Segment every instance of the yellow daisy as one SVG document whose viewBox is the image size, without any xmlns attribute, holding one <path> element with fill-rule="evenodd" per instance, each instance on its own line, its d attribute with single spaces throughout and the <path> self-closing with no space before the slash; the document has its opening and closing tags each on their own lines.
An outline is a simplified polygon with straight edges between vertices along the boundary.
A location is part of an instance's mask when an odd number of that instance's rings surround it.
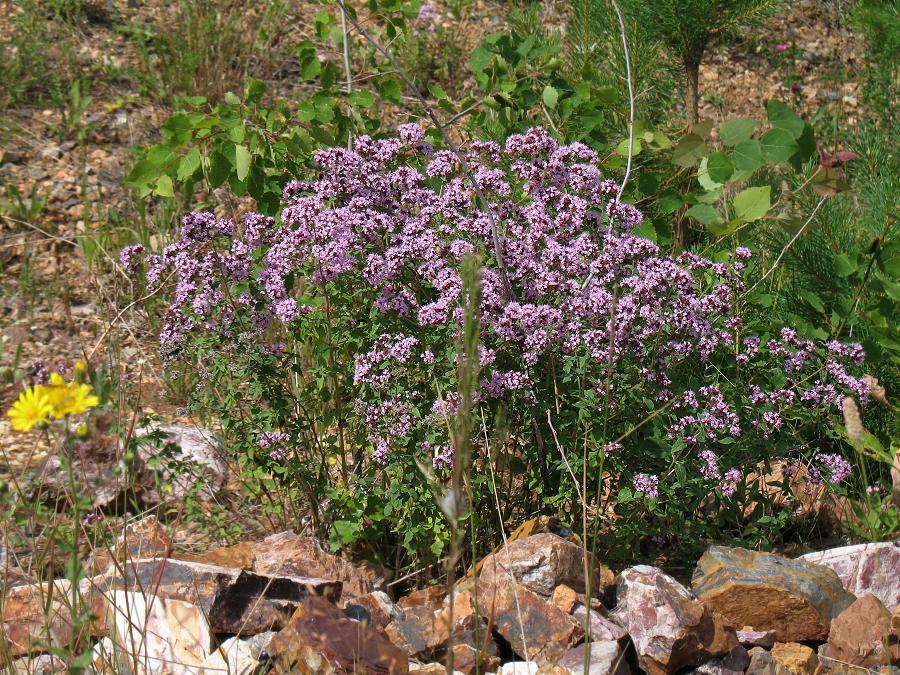
<svg viewBox="0 0 900 675">
<path fill-rule="evenodd" d="M 53 411 L 53 407 L 46 393 L 42 392 L 38 386 L 32 389 L 26 388 L 6 414 L 10 418 L 12 427 L 16 431 L 26 432 L 30 430 L 36 425 L 47 420 Z"/>
<path fill-rule="evenodd" d="M 100 399 L 91 393 L 91 386 L 84 384 L 79 384 L 75 382 L 68 383 L 57 373 L 51 373 L 49 385 L 38 386 L 37 389 L 42 390 L 47 396 L 52 408 L 52 417 L 60 419 L 68 415 L 75 415 L 80 414 L 98 405 Z"/>
</svg>

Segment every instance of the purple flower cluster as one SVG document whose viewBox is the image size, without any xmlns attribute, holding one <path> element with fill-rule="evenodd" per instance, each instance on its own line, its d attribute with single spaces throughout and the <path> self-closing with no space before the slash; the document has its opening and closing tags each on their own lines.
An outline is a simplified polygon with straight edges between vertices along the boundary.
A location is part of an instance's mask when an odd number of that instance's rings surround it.
<svg viewBox="0 0 900 675">
<path fill-rule="evenodd" d="M 850 463 L 838 454 L 834 453 L 818 453 L 815 458 L 825 467 L 829 470 L 830 474 L 828 480 L 832 484 L 838 484 L 844 481 L 852 472 L 852 467 Z"/>
<path fill-rule="evenodd" d="M 646 415 L 647 402 L 675 402 L 661 419 L 670 440 L 705 446 L 754 433 L 762 440 L 785 427 L 786 409 L 798 406 L 835 412 L 848 392 L 865 402 L 870 387 L 847 370 L 863 362 L 860 346 L 802 340 L 788 327 L 770 341 L 744 334 L 733 304 L 745 285 L 741 276 L 752 251 L 738 246 L 729 262 L 715 262 L 689 252 L 673 257 L 632 231 L 644 218 L 635 206 L 615 200 L 619 185 L 602 175 L 597 154 L 581 142 L 562 146 L 541 128 L 510 136 L 505 143 L 473 142 L 464 151 L 469 173 L 454 153 L 430 147 L 420 126 L 402 125 L 396 138 L 358 137 L 352 150 L 335 146 L 315 152 L 315 175 L 287 184 L 280 219 L 247 213 L 241 227 L 208 213 L 191 213 L 182 220 L 181 238 L 145 260 L 151 290 L 171 276 L 176 286 L 160 337 L 165 355 L 175 357 L 194 333 L 213 333 L 239 346 L 271 344 L 281 330 L 295 333 L 330 310 L 329 327 L 357 345 L 360 325 L 372 325 L 378 334 L 358 348 L 345 366 L 375 461 L 384 465 L 398 448 L 417 453 L 424 438 L 447 431 L 447 418 L 459 406 L 459 394 L 440 390 L 439 378 L 456 372 L 454 350 L 468 309 L 475 309 L 481 321 L 479 351 L 480 375 L 476 401 L 487 406 L 498 399 L 546 406 L 551 369 L 575 363 L 616 424 L 626 415 Z M 473 254 L 481 259 L 479 307 L 467 309 L 468 295 L 463 292 L 463 261 Z M 787 381 L 771 391 L 751 383 L 748 374 L 775 361 Z M 704 368 L 717 382 L 682 391 L 676 371 Z M 708 480 L 722 480 L 716 451 L 701 450 L 701 474 Z M 658 476 L 637 473 L 634 488 L 648 496 L 658 495 Z M 718 360 L 740 366 L 735 382 L 715 376 Z M 453 464 L 447 445 L 435 445 L 434 466 Z M 129 246 L 120 256 L 127 269 L 135 268 L 141 251 Z M 733 492 L 741 471 L 727 471 L 721 490 Z M 616 461 L 627 462 L 628 448 L 608 447 Z M 343 307 L 320 301 L 330 297 L 345 298 Z M 835 477 L 843 469 L 826 462 Z M 269 357 L 292 357 L 268 349 Z"/>
<path fill-rule="evenodd" d="M 644 495 L 645 497 L 653 499 L 659 497 L 659 480 L 657 475 L 650 475 L 643 473 L 639 473 L 634 476 L 633 485 L 635 491 Z"/>
<path fill-rule="evenodd" d="M 124 247 L 120 250 L 119 257 L 121 263 L 125 269 L 127 274 L 132 275 L 136 273 L 140 268 L 140 259 L 146 249 L 143 245 L 137 244 Z"/>
</svg>

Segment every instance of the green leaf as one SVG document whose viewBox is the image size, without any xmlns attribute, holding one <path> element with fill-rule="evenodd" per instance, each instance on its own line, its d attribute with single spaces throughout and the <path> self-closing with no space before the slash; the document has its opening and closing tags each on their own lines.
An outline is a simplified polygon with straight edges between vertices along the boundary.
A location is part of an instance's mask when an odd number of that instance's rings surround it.
<svg viewBox="0 0 900 675">
<path fill-rule="evenodd" d="M 707 149 L 705 142 L 702 137 L 695 134 L 686 134 L 675 147 L 673 152 L 672 161 L 675 165 L 687 168 L 692 166 L 697 163 L 699 159 L 706 155 Z"/>
<path fill-rule="evenodd" d="M 712 192 L 722 187 L 722 184 L 712 180 L 708 172 L 708 157 L 704 157 L 701 161 L 697 173 L 698 183 L 707 191 Z"/>
<path fill-rule="evenodd" d="M 235 169 L 238 181 L 243 181 L 249 173 L 251 158 L 249 150 L 243 145 L 235 145 Z"/>
<path fill-rule="evenodd" d="M 768 161 L 775 164 L 788 161 L 799 148 L 794 136 L 789 132 L 781 128 L 773 128 L 764 134 L 760 140 L 761 145 L 764 158 Z"/>
<path fill-rule="evenodd" d="M 797 140 L 798 150 L 790 159 L 791 166 L 797 171 L 801 171 L 805 163 L 818 155 L 814 131 L 811 125 L 807 123 L 804 126 L 803 132 Z"/>
<path fill-rule="evenodd" d="M 183 181 L 191 177 L 199 169 L 201 160 L 199 147 L 193 146 L 182 158 L 179 164 L 177 172 L 177 180 Z"/>
<path fill-rule="evenodd" d="M 555 109 L 558 101 L 558 91 L 550 85 L 546 85 L 543 90 L 542 99 L 545 105 L 550 109 Z"/>
<path fill-rule="evenodd" d="M 740 223 L 745 223 L 752 222 L 761 218 L 767 213 L 770 206 L 770 197 L 771 189 L 769 186 L 748 188 L 736 195 L 733 201 L 734 219 Z"/>
<path fill-rule="evenodd" d="M 225 93 L 224 98 L 225 103 L 232 105 L 239 105 L 241 101 L 237 95 L 230 91 Z"/>
<path fill-rule="evenodd" d="M 173 183 L 171 177 L 166 174 L 162 174 L 159 178 L 154 193 L 159 196 L 164 197 L 174 197 Z"/>
<path fill-rule="evenodd" d="M 699 222 L 704 225 L 709 225 L 721 219 L 719 212 L 710 205 L 701 203 L 693 206 L 686 211 L 686 215 L 690 216 Z"/>
<path fill-rule="evenodd" d="M 803 132 L 805 123 L 793 110 L 783 103 L 775 100 L 769 100 L 767 107 L 767 113 L 770 124 L 774 127 L 788 132 L 793 139 L 798 139 Z"/>
<path fill-rule="evenodd" d="M 348 98 L 350 103 L 355 107 L 364 108 L 369 108 L 375 103 L 375 96 L 371 91 L 365 90 L 356 90 L 351 93 Z"/>
<path fill-rule="evenodd" d="M 851 260 L 847 254 L 838 254 L 833 260 L 833 270 L 836 276 L 840 278 L 847 278 L 857 270 L 857 266 L 856 262 Z"/>
<path fill-rule="evenodd" d="M 629 139 L 625 139 L 619 143 L 617 147 L 617 151 L 622 157 L 627 157 L 629 152 Z M 642 145 L 639 139 L 634 139 L 632 147 L 632 156 L 638 155 L 642 150 Z"/>
<path fill-rule="evenodd" d="M 734 172 L 734 165 L 729 157 L 720 151 L 715 151 L 709 158 L 707 165 L 707 170 L 710 178 L 717 183 L 723 184 L 731 177 Z"/>
<path fill-rule="evenodd" d="M 735 167 L 742 172 L 752 173 L 761 167 L 764 161 L 762 149 L 760 142 L 752 139 L 740 142 L 735 147 L 732 156 Z"/>
<path fill-rule="evenodd" d="M 684 203 L 682 196 L 676 191 L 669 189 L 664 192 L 659 196 L 658 203 L 658 207 L 661 214 L 669 214 L 674 212 L 680 208 Z"/>
<path fill-rule="evenodd" d="M 757 121 L 749 118 L 736 118 L 726 121 L 719 131 L 720 138 L 725 145 L 732 147 L 750 139 L 757 125 Z"/>
</svg>

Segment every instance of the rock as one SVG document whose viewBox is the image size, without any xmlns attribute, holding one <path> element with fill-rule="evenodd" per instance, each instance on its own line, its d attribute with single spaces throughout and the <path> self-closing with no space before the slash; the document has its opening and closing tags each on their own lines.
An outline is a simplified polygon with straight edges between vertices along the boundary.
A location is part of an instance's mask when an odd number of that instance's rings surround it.
<svg viewBox="0 0 900 675">
<path fill-rule="evenodd" d="M 368 611 L 371 618 L 372 625 L 379 630 L 383 630 L 390 622 L 398 619 L 402 619 L 403 615 L 402 609 L 392 601 L 387 594 L 382 591 L 375 591 L 353 598 L 354 603 L 364 608 Z"/>
<path fill-rule="evenodd" d="M 571 614 L 578 602 L 578 595 L 576 591 L 565 584 L 561 584 L 555 588 L 549 601 L 564 612 Z"/>
<path fill-rule="evenodd" d="M 830 621 L 852 603 L 853 597 L 844 590 L 837 575 L 831 569 L 767 553 L 750 551 L 745 549 L 714 546 L 705 552 L 698 562 L 692 580 L 694 593 L 705 604 L 721 614 L 731 625 L 751 627 L 755 630 L 774 630 L 779 641 L 792 641 L 823 640 L 827 638 Z"/>
<path fill-rule="evenodd" d="M 575 589 L 585 589 L 584 568 L 584 550 L 579 546 L 567 540 L 550 533 L 543 533 L 510 542 L 507 550 L 503 548 L 485 558 L 482 564 L 479 579 L 490 585 L 495 578 L 502 577 L 508 578 L 511 572 L 518 584 L 533 592 L 546 598 L 550 597 L 558 586 L 564 584 Z M 599 571 L 594 577 L 600 579 Z"/>
<path fill-rule="evenodd" d="M 226 451 L 213 432 L 206 429 L 176 424 L 142 428 L 135 432 L 135 438 L 148 438 L 148 441 L 138 443 L 136 455 L 138 467 L 138 482 L 143 486 L 142 495 L 146 502 L 158 503 L 171 498 L 180 500 L 197 491 L 200 497 L 211 498 L 225 485 L 228 475 L 228 459 Z M 161 441 L 149 442 L 150 436 L 161 436 Z"/>
<path fill-rule="evenodd" d="M 214 632 L 250 635 L 281 627 L 290 615 L 309 595 L 323 595 L 335 602 L 340 598 L 341 582 L 313 578 L 263 575 L 243 570 L 172 559 L 152 559 L 127 562 L 120 570 L 114 568 L 101 577 L 94 578 L 102 589 L 117 589 L 122 590 L 151 589 L 154 595 L 162 598 L 182 600 L 198 606 L 208 619 Z"/>
<path fill-rule="evenodd" d="M 433 610 L 437 610 L 441 608 L 447 594 L 446 587 L 439 585 L 435 585 L 422 589 L 416 590 L 398 599 L 397 604 L 400 608 L 406 609 L 408 608 L 425 606 Z"/>
<path fill-rule="evenodd" d="M 818 665 L 818 659 L 815 651 L 809 647 L 795 642 L 785 643 L 777 641 L 769 653 L 779 667 L 794 675 L 811 675 L 816 672 Z"/>
<path fill-rule="evenodd" d="M 275 633 L 267 632 L 248 639 L 237 637 L 230 638 L 224 642 L 204 660 L 202 666 L 204 674 L 208 671 L 224 673 L 231 675 L 254 675 L 263 667 L 260 659 L 264 650 Z M 264 642 L 256 639 L 261 637 L 265 637 Z"/>
<path fill-rule="evenodd" d="M 770 648 L 775 644 L 776 638 L 776 630 L 771 630 L 759 631 L 753 630 L 750 626 L 736 632 L 738 640 L 743 647 L 753 647 L 758 646 L 766 648 Z"/>
<path fill-rule="evenodd" d="M 75 641 L 105 635 L 105 601 L 88 580 L 83 580 L 75 591 L 68 580 L 57 580 L 51 583 L 46 583 L 17 586 L 9 589 L 2 603 L 2 626 L 6 639 L 8 652 L 11 657 L 28 655 L 70 645 Z M 79 603 L 75 613 L 89 612 L 95 619 L 73 626 L 72 619 L 73 601 Z"/>
<path fill-rule="evenodd" d="M 411 661 L 409 663 L 409 672 L 419 675 L 446 675 L 447 669 L 442 663 L 427 663 L 423 664 Z"/>
<path fill-rule="evenodd" d="M 900 604 L 894 610 L 891 617 L 890 628 L 890 633 L 888 639 L 892 662 L 900 662 Z"/>
<path fill-rule="evenodd" d="M 681 668 L 700 665 L 713 657 L 729 653 L 738 643 L 733 629 L 725 625 L 720 616 L 695 598 L 692 594 L 674 579 L 655 567 L 642 565 L 627 569 L 620 573 L 617 591 L 618 605 L 610 615 L 611 619 L 625 628 L 630 635 L 637 651 L 639 666 L 651 675 L 673 673 Z"/>
<path fill-rule="evenodd" d="M 121 563 L 131 560 L 148 559 L 160 557 L 164 558 L 169 556 L 174 547 L 172 542 L 164 526 L 160 524 L 156 516 L 149 516 L 136 522 L 127 525 L 122 533 L 118 538 L 114 548 L 114 555 L 116 560 Z"/>
<path fill-rule="evenodd" d="M 572 675 L 584 675 L 585 671 L 584 666 L 586 657 L 588 664 L 587 675 L 629 675 L 631 670 L 627 662 L 621 645 L 614 641 L 596 641 L 586 645 L 582 643 L 572 648 L 563 656 L 558 665 L 562 666 Z"/>
<path fill-rule="evenodd" d="M 446 622 L 439 619 L 438 612 L 425 605 L 417 605 L 406 608 L 402 619 L 392 621 L 385 629 L 385 633 L 392 643 L 401 649 L 409 657 L 420 657 L 433 655 L 435 651 L 446 646 L 449 639 L 449 631 Z"/>
<path fill-rule="evenodd" d="M 482 578 L 488 567 L 486 563 L 477 584 L 478 600 L 478 609 L 482 616 L 494 630 L 510 643 L 515 653 L 543 665 L 556 663 L 563 654 L 583 636 L 583 631 L 571 617 L 537 594 L 514 582 L 505 574 L 489 575 L 490 582 Z"/>
<path fill-rule="evenodd" d="M 750 650 L 750 664 L 747 668 L 747 675 L 793 675 L 794 671 L 790 670 L 778 661 L 773 654 L 760 647 L 755 647 Z M 795 656 L 801 656 L 796 653 Z M 804 645 L 797 645 L 801 647 Z"/>
<path fill-rule="evenodd" d="M 497 675 L 536 675 L 539 668 L 538 664 L 532 661 L 523 662 L 522 660 L 517 662 L 509 662 L 502 665 L 497 672 Z"/>
<path fill-rule="evenodd" d="M 750 663 L 750 658 L 746 649 L 741 645 L 737 645 L 727 655 L 711 660 L 689 672 L 699 675 L 740 675 L 746 670 Z"/>
<path fill-rule="evenodd" d="M 454 671 L 463 675 L 474 675 L 478 673 L 494 672 L 501 665 L 501 660 L 495 655 L 486 652 L 486 650 L 479 649 L 469 644 L 463 643 L 454 645 L 452 649 L 453 655 L 453 665 Z M 490 642 L 492 647 L 494 642 Z"/>
<path fill-rule="evenodd" d="M 116 663 L 116 648 L 111 638 L 105 637 L 95 643 L 92 649 L 92 658 L 90 666 L 86 669 L 87 675 L 117 675 L 118 669 Z"/>
<path fill-rule="evenodd" d="M 797 559 L 807 563 L 826 566 L 836 572 L 846 590 L 856 596 L 861 597 L 867 593 L 873 593 L 888 609 L 900 604 L 900 559 L 900 541 L 862 544 L 837 548 L 802 555 Z"/>
<path fill-rule="evenodd" d="M 589 610 L 583 605 L 579 603 L 574 609 L 571 614 L 572 618 L 581 626 L 585 625 L 585 620 L 590 610 L 589 633 L 591 640 L 596 641 L 617 641 L 624 645 L 628 638 L 628 632 L 618 624 L 603 615 L 599 612 L 593 609 Z"/>
<path fill-rule="evenodd" d="M 832 621 L 828 641 L 829 656 L 843 663 L 869 668 L 887 665 L 890 659 L 887 637 L 890 632 L 891 617 L 878 598 L 871 594 L 866 594 L 857 600 Z M 900 584 L 900 576 L 896 581 Z"/>
<path fill-rule="evenodd" d="M 12 675 L 52 675 L 58 673 L 68 673 L 68 666 L 64 660 L 56 656 L 48 654 L 41 654 L 34 657 L 29 657 L 17 659 L 12 663 Z"/>
<path fill-rule="evenodd" d="M 253 571 L 255 558 L 253 551 L 253 542 L 242 542 L 233 546 L 214 549 L 202 554 L 195 554 L 182 552 L 173 554 L 173 558 L 189 561 Z"/>
<path fill-rule="evenodd" d="M 201 666 L 210 653 L 213 642 L 212 634 L 203 611 L 196 605 L 176 599 L 148 596 L 136 592 L 112 590 L 110 594 L 110 605 L 116 609 L 109 614 L 110 627 L 114 642 L 122 646 L 117 655 L 122 670 L 140 675 L 153 675 L 167 672 L 172 664 L 179 664 L 179 672 L 188 675 L 202 675 Z"/>
<path fill-rule="evenodd" d="M 361 672 L 376 674 L 406 675 L 409 670 L 407 656 L 372 628 L 345 617 L 341 611 L 326 599 L 316 596 L 305 599 L 282 630 L 272 638 L 267 651 L 274 664 L 274 672 L 282 674 L 350 673 Z"/>
<path fill-rule="evenodd" d="M 253 566 L 251 570 L 260 574 L 286 576 L 315 577 L 335 580 L 342 583 L 345 598 L 362 596 L 376 589 L 379 584 L 379 580 L 373 570 L 363 565 L 357 566 L 342 558 L 325 552 L 314 538 L 298 536 L 292 532 L 283 532 L 266 537 L 261 541 L 252 543 Z"/>
</svg>

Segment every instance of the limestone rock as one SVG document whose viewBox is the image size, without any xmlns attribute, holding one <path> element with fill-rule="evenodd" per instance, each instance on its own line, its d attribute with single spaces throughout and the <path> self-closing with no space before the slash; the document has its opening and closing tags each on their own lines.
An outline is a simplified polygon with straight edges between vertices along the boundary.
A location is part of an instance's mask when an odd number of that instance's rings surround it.
<svg viewBox="0 0 900 675">
<path fill-rule="evenodd" d="M 452 649 L 453 655 L 453 665 L 454 671 L 463 675 L 474 675 L 478 673 L 494 672 L 500 665 L 501 661 L 498 657 L 466 643 L 454 644 Z"/>
<path fill-rule="evenodd" d="M 139 429 L 134 434 L 138 438 L 154 435 L 161 437 L 159 442 L 138 442 L 136 456 L 138 471 L 138 481 L 142 486 L 141 494 L 146 502 L 158 503 L 168 498 L 180 500 L 195 492 L 202 498 L 211 498 L 226 484 L 229 473 L 227 453 L 221 443 L 212 431 L 198 427 L 174 424 Z M 161 490 L 161 486 L 166 486 L 166 491 Z"/>
<path fill-rule="evenodd" d="M 245 570 L 171 559 L 132 560 L 123 565 L 121 571 L 114 568 L 104 575 L 95 579 L 101 590 L 114 589 L 124 590 L 151 589 L 154 595 L 162 598 L 182 600 L 198 606 L 208 619 L 214 632 L 250 635 L 280 627 L 305 598 L 311 595 L 325 595 L 333 601 L 340 599 L 341 582 L 312 578 L 256 574 Z"/>
<path fill-rule="evenodd" d="M 572 542 L 550 533 L 542 533 L 508 543 L 508 550 L 504 547 L 484 559 L 479 578 L 487 583 L 498 577 L 509 577 L 510 572 L 518 584 L 533 592 L 546 598 L 550 597 L 558 586 L 564 584 L 574 589 L 585 589 L 584 568 L 584 549 Z M 599 572 L 594 578 L 600 578 Z"/>
<path fill-rule="evenodd" d="M 597 641 L 586 644 L 579 644 L 568 651 L 558 663 L 572 675 L 584 675 L 584 665 L 586 658 L 588 663 L 587 675 L 629 675 L 631 671 L 622 648 L 618 642 L 612 641 Z"/>
<path fill-rule="evenodd" d="M 811 675 L 815 673 L 819 664 L 816 652 L 808 646 L 793 642 L 787 643 L 777 642 L 770 651 L 770 655 L 779 666 L 794 675 Z"/>
<path fill-rule="evenodd" d="M 262 669 L 261 656 L 264 650 L 274 633 L 269 632 L 260 634 L 249 639 L 237 637 L 230 638 L 224 642 L 206 658 L 202 665 L 205 673 L 227 673 L 231 675 L 254 675 Z M 257 638 L 267 638 L 261 643 Z"/>
<path fill-rule="evenodd" d="M 112 590 L 110 594 L 110 605 L 116 609 L 109 615 L 110 626 L 115 644 L 123 646 L 117 652 L 120 667 L 125 672 L 132 672 L 136 675 L 165 675 L 170 672 L 173 664 L 179 664 L 179 672 L 185 675 L 202 675 L 201 666 L 210 653 L 213 640 L 209 625 L 204 614 L 197 605 L 171 598 L 149 597 L 137 592 Z"/>
<path fill-rule="evenodd" d="M 364 595 L 353 598 L 353 603 L 365 608 L 371 618 L 372 624 L 375 628 L 382 630 L 392 621 L 403 618 L 403 612 L 401 608 L 393 602 L 387 594 L 382 591 L 374 591 Z"/>
<path fill-rule="evenodd" d="M 890 631 L 888 639 L 892 662 L 900 662 L 900 604 L 895 608 L 892 614 L 890 624 Z"/>
<path fill-rule="evenodd" d="M 555 605 L 564 612 L 571 614 L 578 603 L 578 595 L 576 591 L 565 584 L 561 584 L 554 589 L 550 599 L 551 603 Z"/>
<path fill-rule="evenodd" d="M 398 599 L 397 604 L 401 609 L 424 606 L 436 611 L 441 608 L 447 595 L 446 587 L 440 585 L 436 585 L 416 590 Z"/>
<path fill-rule="evenodd" d="M 853 602 L 853 596 L 844 590 L 837 575 L 827 568 L 789 559 L 772 554 L 719 546 L 713 546 L 705 552 L 698 562 L 693 577 L 693 589 L 698 598 L 725 617 L 732 626 L 751 626 L 755 630 L 775 630 L 777 639 L 784 642 L 792 641 L 823 640 L 827 638 L 830 621 Z"/>
<path fill-rule="evenodd" d="M 51 583 L 45 583 L 16 586 L 9 589 L 2 603 L 2 626 L 9 649 L 9 655 L 13 657 L 34 654 L 69 645 L 74 640 L 105 635 L 105 602 L 102 596 L 93 586 L 90 580 L 82 580 L 76 590 L 68 580 L 57 580 Z M 94 621 L 73 627 L 72 618 L 73 603 L 77 603 L 76 614 L 87 610 L 95 617 Z"/>
<path fill-rule="evenodd" d="M 750 658 L 746 649 L 741 645 L 737 645 L 727 655 L 713 659 L 689 672 L 699 675 L 741 675 L 747 668 L 750 662 Z"/>
<path fill-rule="evenodd" d="M 736 632 L 738 640 L 743 647 L 753 647 L 758 646 L 766 648 L 770 648 L 776 643 L 776 631 L 772 630 L 758 631 L 752 629 L 752 627 L 746 627 Z"/>
<path fill-rule="evenodd" d="M 610 615 L 611 619 L 625 628 L 630 635 L 637 651 L 639 666 L 652 675 L 665 675 L 686 667 L 699 665 L 716 656 L 726 654 L 738 644 L 733 629 L 725 625 L 720 618 L 674 579 L 655 567 L 640 565 L 620 572 L 617 592 L 618 604 Z"/>
<path fill-rule="evenodd" d="M 296 611 L 285 628 L 272 638 L 267 651 L 274 664 L 276 674 L 308 675 L 322 673 L 343 673 L 366 672 L 375 675 L 406 675 L 409 670 L 408 660 L 405 654 L 372 628 L 344 616 L 342 612 L 325 598 L 313 596 L 306 599 Z"/>
<path fill-rule="evenodd" d="M 575 607 L 571 613 L 572 618 L 581 626 L 584 626 L 586 617 L 590 614 L 589 623 L 589 634 L 592 641 L 616 641 L 624 644 L 628 639 L 628 632 L 618 624 L 606 617 L 596 610 L 590 609 L 579 603 Z"/>
<path fill-rule="evenodd" d="M 856 596 L 861 597 L 867 593 L 872 593 L 888 608 L 892 608 L 900 604 L 900 554 L 900 542 L 889 542 L 869 543 L 836 548 L 804 555 L 797 559 L 808 563 L 827 566 L 836 572 L 846 590 Z"/>
<path fill-rule="evenodd" d="M 891 617 L 878 598 L 871 594 L 865 594 L 832 621 L 828 641 L 829 657 L 845 663 L 870 668 L 888 664 L 890 656 L 887 638 L 890 632 Z M 896 581 L 900 584 L 900 576 Z"/>
<path fill-rule="evenodd" d="M 525 656 L 541 665 L 555 663 L 583 634 L 581 627 L 567 614 L 542 597 L 522 585 L 514 583 L 505 573 L 494 576 L 489 575 L 489 581 L 481 577 L 478 582 L 478 610 L 488 623 L 509 642 L 517 655 Z M 482 570 L 482 576 L 488 568 L 487 563 Z"/>
<path fill-rule="evenodd" d="M 65 661 L 59 657 L 48 654 L 41 654 L 34 657 L 28 657 L 17 659 L 12 662 L 12 675 L 54 675 L 58 673 L 68 673 L 68 667 Z"/>
<path fill-rule="evenodd" d="M 385 633 L 392 643 L 401 649 L 409 657 L 420 657 L 432 655 L 435 651 L 446 646 L 449 639 L 449 631 L 445 621 L 439 619 L 438 612 L 426 605 L 415 605 L 404 610 L 403 618 L 391 622 L 385 629 Z"/>
<path fill-rule="evenodd" d="M 532 661 L 516 661 L 514 662 L 509 662 L 502 665 L 497 672 L 497 675 L 536 675 L 539 668 L 538 664 Z"/>
</svg>

